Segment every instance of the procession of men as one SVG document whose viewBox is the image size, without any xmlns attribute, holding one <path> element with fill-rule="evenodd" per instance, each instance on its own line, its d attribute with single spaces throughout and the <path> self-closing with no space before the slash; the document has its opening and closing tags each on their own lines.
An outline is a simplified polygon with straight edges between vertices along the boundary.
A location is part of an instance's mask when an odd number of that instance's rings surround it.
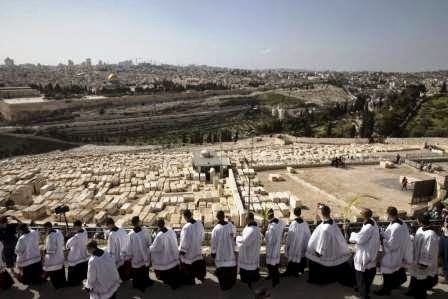
<svg viewBox="0 0 448 299">
<path fill-rule="evenodd" d="M 380 230 L 370 209 L 362 209 L 360 215 L 363 221 L 360 231 L 351 233 L 349 242 L 355 245 L 354 257 L 341 230 L 331 215 L 330 207 L 320 203 L 318 207 L 320 222 L 312 233 L 307 222 L 301 218 L 301 209 L 297 207 L 293 211 L 295 217 L 285 231 L 286 224 L 276 217 L 273 210 L 267 211 L 267 219 L 258 224 L 252 211 L 247 214 L 242 232 L 239 236 L 232 222 L 227 219 L 223 211 L 216 213 L 217 223 L 211 233 L 210 251 L 216 267 L 215 272 L 221 290 L 226 291 L 236 285 L 238 272 L 242 281 L 252 290 L 261 278 L 260 269 L 264 263 L 269 273 L 265 278 L 270 281 L 273 288 L 278 287 L 282 277 L 300 278 L 308 270 L 308 283 L 322 285 L 336 282 L 355 289 L 360 298 L 370 298 L 371 288 L 378 266 L 383 278 L 383 286 L 374 293 L 379 296 L 389 296 L 408 280 L 406 270 L 410 276 L 410 284 L 406 294 L 418 299 L 425 298 L 427 294 L 438 282 L 438 261 L 439 237 L 431 227 L 428 215 L 418 217 L 418 231 L 412 236 L 407 225 L 399 216 L 396 207 L 389 207 L 386 212 L 390 223 L 384 231 Z M 201 221 L 192 217 L 191 211 L 182 212 L 186 223 L 181 230 L 179 243 L 174 229 L 166 227 L 164 219 L 157 220 L 157 233 L 153 236 L 148 228 L 143 226 L 138 216 L 132 218 L 132 228 L 129 232 L 116 226 L 112 218 L 106 218 L 107 231 L 105 235 L 106 247 L 100 248 L 97 240 L 89 241 L 87 232 L 80 221 L 75 221 L 69 237 L 66 242 L 62 231 L 48 222 L 44 224 L 45 237 L 43 258 L 39 245 L 40 233 L 22 222 L 17 226 L 20 234 L 15 246 L 15 257 L 5 256 L 3 242 L 0 242 L 0 276 L 8 276 L 7 268 L 12 268 L 11 259 L 15 260 L 18 281 L 30 285 L 44 283 L 48 277 L 54 288 L 59 289 L 68 286 L 82 286 L 89 293 L 91 299 L 102 299 L 115 298 L 122 282 L 132 279 L 132 287 L 142 292 L 154 284 L 149 275 L 151 266 L 158 280 L 175 290 L 184 285 L 203 284 L 206 276 L 206 264 L 202 249 L 205 237 L 204 228 Z M 285 272 L 280 272 L 281 248 L 283 244 L 288 263 Z M 261 248 L 264 239 L 267 257 L 261 260 Z"/>
</svg>

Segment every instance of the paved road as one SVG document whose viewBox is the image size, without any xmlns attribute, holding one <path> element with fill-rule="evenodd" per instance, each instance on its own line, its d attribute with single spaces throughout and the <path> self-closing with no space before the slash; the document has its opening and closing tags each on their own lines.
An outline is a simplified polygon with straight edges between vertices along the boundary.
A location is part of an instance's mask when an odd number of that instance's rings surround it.
<svg viewBox="0 0 448 299">
<path fill-rule="evenodd" d="M 173 291 L 168 287 L 158 282 L 144 293 L 131 289 L 131 282 L 124 283 L 118 291 L 117 299 L 126 299 L 130 298 L 134 299 L 153 298 L 173 299 L 177 298 L 182 299 L 224 299 L 247 298 L 254 298 L 253 294 L 246 285 L 238 281 L 234 288 L 226 292 L 222 292 L 218 287 L 216 283 L 216 278 L 209 272 L 203 285 L 189 286 L 185 286 Z M 306 273 L 304 277 L 298 278 L 286 278 L 282 279 L 280 285 L 271 291 L 272 298 L 277 298 L 286 299 L 290 298 L 317 299 L 346 299 L 357 298 L 352 289 L 333 284 L 326 286 L 317 286 L 306 283 Z M 0 291 L 0 297 L 3 299 L 69 299 L 88 298 L 90 297 L 79 288 L 68 288 L 60 290 L 54 290 L 49 283 L 36 287 L 29 288 L 17 283 L 12 290 L 4 291 Z M 433 294 L 427 298 L 448 298 L 448 283 L 442 281 L 435 288 Z M 387 298 L 410 298 L 403 295 L 407 288 L 403 288 L 393 292 L 393 296 Z M 265 287 L 270 288 L 270 282 L 262 280 L 253 287 L 257 289 Z M 378 288 L 382 281 L 381 276 L 377 275 L 374 284 L 374 289 Z M 381 297 L 372 296 L 372 298 L 386 298 Z"/>
</svg>

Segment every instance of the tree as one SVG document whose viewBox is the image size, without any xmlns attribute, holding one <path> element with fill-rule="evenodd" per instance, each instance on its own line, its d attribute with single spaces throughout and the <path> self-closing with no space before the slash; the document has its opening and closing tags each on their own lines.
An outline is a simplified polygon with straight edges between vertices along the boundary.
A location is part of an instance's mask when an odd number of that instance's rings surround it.
<svg viewBox="0 0 448 299">
<path fill-rule="evenodd" d="M 440 90 L 440 93 L 444 94 L 448 93 L 447 83 L 446 82 L 448 81 L 444 81 Z"/>
</svg>

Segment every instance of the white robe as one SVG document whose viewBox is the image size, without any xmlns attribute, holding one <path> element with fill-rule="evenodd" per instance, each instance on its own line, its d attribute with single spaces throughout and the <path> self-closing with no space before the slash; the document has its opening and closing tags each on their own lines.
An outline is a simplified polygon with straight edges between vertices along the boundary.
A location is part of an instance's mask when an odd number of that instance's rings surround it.
<svg viewBox="0 0 448 299">
<path fill-rule="evenodd" d="M 108 234 L 107 245 L 106 249 L 113 258 L 114 258 L 116 266 L 120 268 L 128 258 L 128 251 L 129 237 L 125 230 L 119 227 L 117 231 L 110 230 Z"/>
<path fill-rule="evenodd" d="M 84 262 L 88 261 L 89 257 L 86 247 L 88 240 L 88 235 L 86 229 L 78 232 L 72 237 L 67 241 L 66 246 L 67 250 L 69 250 L 67 257 L 68 266 L 72 267 Z"/>
<path fill-rule="evenodd" d="M 39 244 L 39 235 L 38 231 L 34 230 L 30 230 L 30 232 L 26 234 L 22 234 L 18 240 L 16 245 L 15 252 L 17 256 L 16 263 L 17 267 L 25 267 L 41 261 L 41 258 Z"/>
<path fill-rule="evenodd" d="M 141 229 L 138 233 L 133 230 L 129 231 L 129 241 L 127 253 L 129 258 L 131 259 L 131 266 L 136 269 L 140 268 L 144 266 L 150 266 L 150 256 L 151 236 L 148 229 L 145 227 L 141 227 Z"/>
<path fill-rule="evenodd" d="M 356 244 L 356 250 L 354 258 L 354 266 L 355 270 L 362 272 L 369 269 L 376 268 L 377 262 L 377 257 L 380 247 L 380 238 L 379 229 L 376 223 L 372 219 L 370 224 L 370 222 L 364 224 L 361 229 L 359 233 L 352 232 L 349 241 Z"/>
<path fill-rule="evenodd" d="M 64 237 L 61 231 L 56 229 L 52 231 L 47 235 L 45 245 L 45 250 L 46 252 L 43 265 L 43 270 L 48 272 L 53 271 L 59 270 L 63 268 L 65 259 L 64 252 Z"/>
<path fill-rule="evenodd" d="M 428 277 L 434 277 L 438 272 L 438 262 L 439 242 L 439 238 L 436 233 L 432 229 L 424 230 L 421 228 L 419 228 L 416 233 L 413 242 L 413 257 L 414 261 L 413 265 L 409 269 L 410 275 L 420 280 L 426 279 Z M 420 265 L 426 266 L 425 268 L 418 266 Z"/>
<path fill-rule="evenodd" d="M 318 225 L 311 235 L 308 243 L 306 255 L 308 259 L 326 267 L 332 267 L 340 265 L 343 263 L 348 261 L 351 257 L 348 245 L 338 225 L 333 220 L 332 224 L 324 222 Z"/>
<path fill-rule="evenodd" d="M 159 231 L 155 238 L 153 243 L 150 247 L 151 255 L 151 259 L 154 269 L 159 271 L 168 270 L 174 267 L 179 264 L 179 254 L 176 233 L 171 229 L 167 229 L 166 232 Z"/>
<path fill-rule="evenodd" d="M 303 257 L 305 257 L 306 250 L 309 239 L 311 234 L 308 223 L 304 221 L 300 223 L 294 220 L 290 225 L 288 231 L 286 241 L 285 252 L 289 262 L 299 263 Z"/>
<path fill-rule="evenodd" d="M 404 266 L 412 263 L 412 243 L 410 238 L 409 231 L 407 226 L 403 221 L 401 225 L 397 221 L 389 224 L 383 234 L 383 250 L 384 254 L 381 260 L 380 267 L 381 272 L 385 274 L 389 274 L 393 273 L 397 271 Z"/>
<path fill-rule="evenodd" d="M 234 239 L 235 237 L 234 232 L 234 228 L 233 224 L 229 223 L 223 225 L 219 223 L 212 229 L 211 240 L 211 253 L 216 255 L 215 258 L 215 264 L 217 268 L 224 267 L 232 267 L 236 266 L 235 249 L 235 243 Z"/>
<path fill-rule="evenodd" d="M 2 242 L 0 240 L 0 273 L 4 272 L 6 269 L 6 265 L 3 260 L 3 251 L 4 247 Z"/>
<path fill-rule="evenodd" d="M 180 234 L 179 251 L 186 253 L 180 256 L 181 261 L 186 264 L 191 264 L 196 261 L 203 259 L 202 252 L 202 243 L 204 240 L 204 229 L 203 225 L 201 221 L 197 221 L 194 223 L 187 222 L 183 227 Z"/>
<path fill-rule="evenodd" d="M 90 299 L 109 299 L 117 290 L 120 286 L 121 282 L 114 259 L 105 250 L 102 255 L 98 257 L 94 255 L 91 256 L 88 262 L 88 268 L 86 284 L 86 288 L 90 289 L 89 296 L 90 294 Z"/>
<path fill-rule="evenodd" d="M 271 221 L 268 226 L 265 236 L 266 246 L 266 264 L 274 266 L 280 264 L 280 252 L 283 233 L 285 225 L 283 221 L 279 220 L 277 222 Z"/>
<path fill-rule="evenodd" d="M 261 235 L 260 230 L 256 225 L 251 225 L 245 227 L 242 232 L 242 235 L 236 238 L 236 243 L 238 250 L 238 263 L 239 267 L 245 270 L 251 271 L 255 270 L 259 268 L 260 260 Z"/>
</svg>

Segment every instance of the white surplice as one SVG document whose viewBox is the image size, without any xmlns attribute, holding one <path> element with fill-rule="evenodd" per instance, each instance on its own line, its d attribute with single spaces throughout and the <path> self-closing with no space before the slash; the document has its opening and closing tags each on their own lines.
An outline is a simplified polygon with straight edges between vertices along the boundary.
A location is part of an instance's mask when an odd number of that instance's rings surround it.
<svg viewBox="0 0 448 299">
<path fill-rule="evenodd" d="M 159 231 L 156 236 L 153 243 L 150 247 L 151 259 L 154 269 L 162 271 L 164 270 L 168 270 L 174 267 L 179 264 L 179 253 L 176 234 L 172 229 L 166 229 L 165 233 L 164 231 Z"/>
<path fill-rule="evenodd" d="M 110 255 L 108 252 L 104 251 L 101 256 L 93 255 L 90 258 L 88 262 L 88 268 L 86 284 L 85 283 L 86 288 L 90 289 L 89 296 L 90 294 L 90 299 L 109 299 L 117 290 L 120 286 L 121 282 L 114 259 Z"/>
<path fill-rule="evenodd" d="M 307 222 L 302 220 L 300 221 L 294 220 L 289 226 L 286 241 L 285 252 L 289 262 L 299 263 L 303 257 L 305 257 L 306 250 L 311 233 Z"/>
<path fill-rule="evenodd" d="M 145 227 L 141 227 L 141 229 L 139 230 L 134 229 L 129 232 L 129 241 L 127 253 L 130 260 L 131 258 L 131 267 L 137 269 L 141 267 L 150 265 L 150 256 L 151 236 L 149 230 Z"/>
<path fill-rule="evenodd" d="M 233 224 L 226 222 L 219 223 L 213 228 L 211 236 L 211 253 L 216 255 L 215 258 L 215 264 L 217 268 L 224 267 L 232 267 L 236 266 L 235 249 L 235 241 L 234 228 Z"/>
<path fill-rule="evenodd" d="M 41 258 L 39 244 L 39 235 L 38 231 L 34 230 L 30 230 L 30 232 L 21 235 L 16 245 L 15 252 L 17 256 L 16 263 L 17 267 L 25 267 L 41 261 Z"/>
<path fill-rule="evenodd" d="M 319 224 L 313 232 L 309 240 L 307 248 L 306 257 L 310 260 L 327 267 L 337 266 L 349 260 L 351 256 L 349 250 L 348 245 L 338 225 L 332 220 L 328 220 Z"/>
<path fill-rule="evenodd" d="M 251 271 L 255 270 L 259 268 L 260 260 L 261 235 L 260 230 L 255 223 L 255 225 L 249 225 L 244 228 L 241 236 L 236 237 L 236 243 L 238 250 L 238 266 L 245 270 Z"/>
<path fill-rule="evenodd" d="M 384 254 L 380 264 L 380 268 L 381 272 L 385 274 L 389 274 L 393 273 L 397 271 L 401 268 L 407 265 L 412 263 L 412 243 L 410 238 L 409 231 L 407 225 L 403 221 L 398 219 L 398 220 L 390 223 L 386 229 L 383 234 L 383 250 Z"/>
<path fill-rule="evenodd" d="M 369 269 L 375 268 L 377 264 L 377 256 L 381 245 L 380 240 L 379 228 L 374 220 L 370 219 L 365 223 L 364 223 L 361 229 L 358 233 L 352 231 L 349 242 L 356 244 L 356 250 L 354 258 L 354 266 L 356 271 L 364 272 Z"/>
<path fill-rule="evenodd" d="M 88 261 L 89 257 L 86 247 L 88 240 L 88 235 L 86 230 L 82 229 L 77 232 L 74 236 L 69 239 L 66 244 L 66 249 L 69 250 L 67 257 L 67 262 L 70 267 L 76 266 L 78 264 Z"/>
<path fill-rule="evenodd" d="M 65 259 L 64 252 L 64 237 L 62 233 L 59 229 L 54 229 L 49 232 L 46 238 L 45 247 L 45 252 L 46 252 L 43 265 L 43 269 L 48 272 L 53 271 L 59 270 L 63 268 Z"/>
<path fill-rule="evenodd" d="M 265 235 L 266 247 L 266 264 L 275 266 L 280 263 L 280 252 L 283 233 L 285 225 L 283 221 L 276 218 L 270 221 Z"/>
<path fill-rule="evenodd" d="M 118 230 L 110 230 L 108 234 L 106 251 L 107 250 L 114 260 L 117 267 L 121 267 L 128 258 L 128 252 L 129 237 L 125 230 L 121 228 L 116 229 Z"/>
<path fill-rule="evenodd" d="M 196 221 L 193 223 L 188 221 L 183 227 L 180 234 L 179 251 L 185 253 L 180 256 L 182 262 L 186 264 L 191 264 L 196 261 L 203 259 L 202 252 L 202 244 L 204 240 L 204 229 L 203 225 L 201 221 Z"/>
<path fill-rule="evenodd" d="M 429 277 L 434 277 L 438 272 L 438 264 L 439 242 L 439 237 L 433 230 L 429 229 L 424 230 L 423 228 L 419 228 L 416 233 L 413 242 L 413 257 L 414 261 L 413 265 L 409 269 L 410 275 L 420 280 L 425 279 Z"/>
</svg>

